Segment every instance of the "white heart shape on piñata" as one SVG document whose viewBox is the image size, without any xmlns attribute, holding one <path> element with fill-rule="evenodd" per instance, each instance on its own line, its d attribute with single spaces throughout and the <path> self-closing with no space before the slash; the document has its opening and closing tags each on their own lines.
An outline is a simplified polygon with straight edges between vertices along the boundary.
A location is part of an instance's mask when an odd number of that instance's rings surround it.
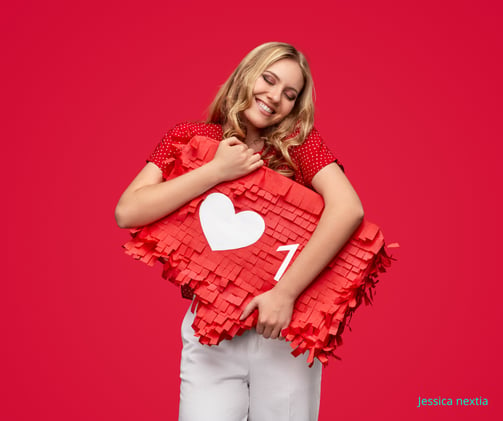
<svg viewBox="0 0 503 421">
<path fill-rule="evenodd" d="M 236 214 L 233 203 L 229 197 L 221 193 L 213 193 L 208 195 L 201 205 L 199 211 L 199 217 L 203 232 L 210 246 L 213 251 L 237 249 L 245 247 L 255 243 L 263 235 L 265 228 L 265 223 L 262 217 L 257 213 L 253 211 L 243 211 Z"/>
</svg>

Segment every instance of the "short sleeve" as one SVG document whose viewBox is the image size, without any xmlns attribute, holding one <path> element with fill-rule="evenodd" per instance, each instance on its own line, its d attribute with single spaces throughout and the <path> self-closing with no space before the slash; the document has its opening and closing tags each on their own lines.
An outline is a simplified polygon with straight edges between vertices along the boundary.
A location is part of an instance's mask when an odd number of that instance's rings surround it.
<svg viewBox="0 0 503 421">
<path fill-rule="evenodd" d="M 200 122 L 185 122 L 178 124 L 165 134 L 147 160 L 160 168 L 165 173 L 169 172 L 168 167 L 173 160 L 175 152 L 173 145 L 187 144 L 191 138 L 197 135 L 206 136 L 218 140 L 222 140 L 222 129 L 220 125 Z"/>
<path fill-rule="evenodd" d="M 316 128 L 313 128 L 302 144 L 293 148 L 290 153 L 292 159 L 297 166 L 294 176 L 296 181 L 307 186 L 311 186 L 312 180 L 316 173 L 326 166 L 332 163 L 337 163 L 343 170 L 342 166 L 324 142 L 320 134 Z"/>
</svg>

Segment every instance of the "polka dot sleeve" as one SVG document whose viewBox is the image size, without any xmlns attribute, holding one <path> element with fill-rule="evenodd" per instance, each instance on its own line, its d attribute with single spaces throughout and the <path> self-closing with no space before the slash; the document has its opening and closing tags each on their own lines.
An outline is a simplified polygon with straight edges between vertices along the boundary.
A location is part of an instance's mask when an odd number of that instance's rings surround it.
<svg viewBox="0 0 503 421">
<path fill-rule="evenodd" d="M 150 156 L 146 161 L 157 165 L 164 173 L 168 172 L 168 167 L 174 156 L 174 149 L 171 145 L 178 144 L 187 144 L 191 138 L 197 135 L 206 136 L 218 140 L 222 140 L 222 127 L 216 124 L 209 124 L 201 122 L 185 122 L 175 125 L 171 130 L 167 132 L 158 144 Z"/>
<path fill-rule="evenodd" d="M 323 141 L 322 137 L 316 128 L 313 128 L 302 145 L 292 148 L 291 153 L 292 159 L 298 168 L 294 176 L 296 181 L 308 186 L 311 186 L 312 179 L 319 170 L 330 164 L 335 162 L 343 169 L 342 165 L 338 161 Z"/>
</svg>

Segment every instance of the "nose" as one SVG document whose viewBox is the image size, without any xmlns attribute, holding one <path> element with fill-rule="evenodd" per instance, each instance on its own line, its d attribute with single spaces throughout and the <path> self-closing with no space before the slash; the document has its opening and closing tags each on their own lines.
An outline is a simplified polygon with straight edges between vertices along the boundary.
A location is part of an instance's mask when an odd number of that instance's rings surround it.
<svg viewBox="0 0 503 421">
<path fill-rule="evenodd" d="M 281 96 L 281 87 L 276 84 L 275 86 L 271 86 L 267 94 L 268 99 L 273 102 L 277 104 L 280 100 Z"/>
</svg>

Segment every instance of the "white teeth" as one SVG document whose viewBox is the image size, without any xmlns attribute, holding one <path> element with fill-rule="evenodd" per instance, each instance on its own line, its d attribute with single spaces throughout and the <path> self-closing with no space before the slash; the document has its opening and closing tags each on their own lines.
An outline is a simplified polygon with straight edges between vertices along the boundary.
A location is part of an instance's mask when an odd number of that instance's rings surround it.
<svg viewBox="0 0 503 421">
<path fill-rule="evenodd" d="M 273 110 L 265 104 L 263 102 L 259 101 L 257 101 L 259 107 L 266 111 L 267 112 L 271 114 L 273 113 Z"/>
</svg>

